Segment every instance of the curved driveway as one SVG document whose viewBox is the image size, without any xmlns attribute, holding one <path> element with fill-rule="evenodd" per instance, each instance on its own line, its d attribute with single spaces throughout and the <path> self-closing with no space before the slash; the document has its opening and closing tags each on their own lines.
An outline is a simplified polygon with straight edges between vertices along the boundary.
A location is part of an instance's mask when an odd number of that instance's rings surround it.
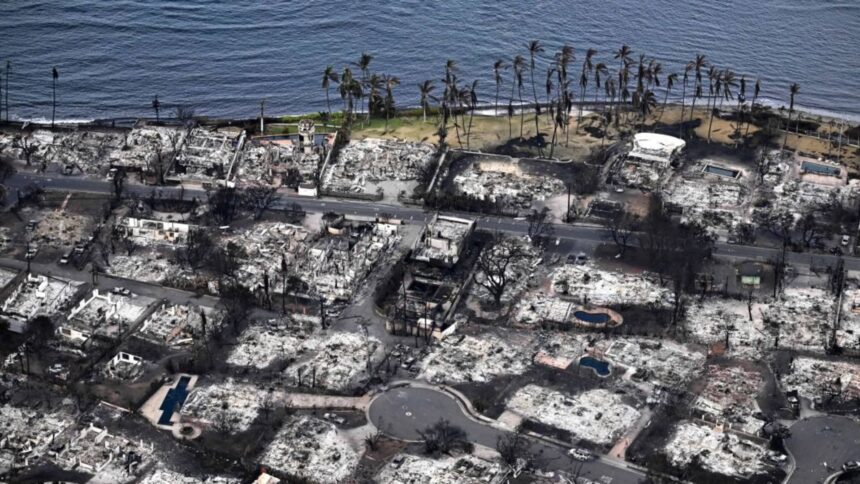
<svg viewBox="0 0 860 484">
<path fill-rule="evenodd" d="M 453 396 L 431 388 L 417 387 L 400 387 L 391 389 L 376 396 L 369 406 L 368 417 L 375 426 L 386 434 L 399 439 L 416 441 L 421 439 L 419 431 L 443 418 L 466 431 L 468 441 L 494 449 L 499 438 L 505 435 L 506 431 L 473 420 L 465 414 Z M 614 484 L 637 484 L 643 475 L 636 471 L 625 468 L 623 462 L 614 465 L 604 460 L 597 460 L 584 463 L 579 476 Z M 536 458 L 536 466 L 544 470 L 566 470 L 574 473 L 579 463 L 567 456 L 565 448 L 539 440 L 530 438 L 530 451 Z"/>
<path fill-rule="evenodd" d="M 828 415 L 804 419 L 790 427 L 791 437 L 786 440 L 786 446 L 793 456 L 797 467 L 788 482 L 801 484 L 824 482 L 827 477 L 840 469 L 845 460 L 860 460 L 860 424 L 849 418 L 841 416 Z"/>
</svg>

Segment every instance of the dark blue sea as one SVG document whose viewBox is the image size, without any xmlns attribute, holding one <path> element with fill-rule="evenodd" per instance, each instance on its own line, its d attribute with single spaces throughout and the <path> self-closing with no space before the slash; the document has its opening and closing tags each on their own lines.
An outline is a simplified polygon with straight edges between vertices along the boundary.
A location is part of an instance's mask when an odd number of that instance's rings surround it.
<svg viewBox="0 0 860 484">
<path fill-rule="evenodd" d="M 425 79 L 441 80 L 445 59 L 456 59 L 462 80 L 479 79 L 484 102 L 494 95 L 492 61 L 526 53 L 525 43 L 538 38 L 547 47 L 546 60 L 566 41 L 577 49 L 576 78 L 584 49 L 592 47 L 599 51 L 596 61 L 618 66 L 611 53 L 623 44 L 630 44 L 635 59 L 642 52 L 663 62 L 665 72 L 679 71 L 697 53 L 704 53 L 710 62 L 762 80 L 764 101 L 776 105 L 787 104 L 788 84 L 798 82 L 802 87 L 796 103 L 809 110 L 860 119 L 860 0 L 537 0 L 529 1 L 497 0 L 205 1 L 63 0 L 49 1 L 4 0 L 0 2 L 0 62 L 12 61 L 9 101 L 13 118 L 33 119 L 50 117 L 52 65 L 59 70 L 57 117 L 66 120 L 151 115 L 151 99 L 157 94 L 164 105 L 191 104 L 199 115 L 242 117 L 255 116 L 262 98 L 267 99 L 267 114 L 287 114 L 324 110 L 324 93 L 320 88 L 321 74 L 327 63 L 339 68 L 356 60 L 363 50 L 373 54 L 372 71 L 399 76 L 403 84 L 394 91 L 399 105 L 418 104 L 417 83 Z M 546 67 L 539 67 L 536 76 L 539 87 Z"/>
</svg>

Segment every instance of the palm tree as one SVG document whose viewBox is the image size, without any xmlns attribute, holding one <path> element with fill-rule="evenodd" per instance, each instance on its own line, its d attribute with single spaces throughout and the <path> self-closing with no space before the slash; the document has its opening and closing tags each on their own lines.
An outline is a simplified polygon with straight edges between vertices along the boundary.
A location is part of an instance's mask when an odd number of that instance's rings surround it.
<svg viewBox="0 0 860 484">
<path fill-rule="evenodd" d="M 716 101 L 720 94 L 722 75 L 714 65 L 711 65 L 708 73 L 709 87 L 708 110 L 710 113 L 707 143 L 710 143 L 711 137 L 711 129 L 714 115 L 717 110 Z M 713 107 L 710 106 L 713 101 Z"/>
<path fill-rule="evenodd" d="M 657 120 L 659 122 L 665 110 L 668 100 L 669 95 L 674 85 L 678 78 L 678 73 L 670 73 L 666 78 L 666 91 L 663 105 L 661 109 L 660 114 Z"/>
<path fill-rule="evenodd" d="M 539 118 L 540 108 L 535 85 L 534 75 L 536 66 L 535 61 L 536 56 L 545 51 L 538 40 L 533 40 L 527 44 L 530 57 L 530 62 L 531 82 L 533 90 L 533 94 L 535 103 L 535 113 L 536 139 L 539 135 Z"/>
<path fill-rule="evenodd" d="M 431 97 L 431 93 L 435 87 L 431 80 L 425 80 L 424 82 L 418 85 L 420 93 L 421 105 L 423 113 L 423 122 L 426 123 L 426 117 L 427 109 L 429 105 L 429 98 Z"/>
<path fill-rule="evenodd" d="M 352 64 L 357 67 L 358 67 L 361 73 L 361 84 L 366 85 L 368 78 L 369 70 L 369 66 L 372 61 L 374 57 L 370 54 L 366 52 L 363 52 L 360 57 L 359 62 Z M 367 119 L 368 123 L 370 119 L 370 110 L 368 105 L 366 120 Z M 359 97 L 363 97 L 360 94 Z M 364 105 L 362 103 L 362 108 Z"/>
<path fill-rule="evenodd" d="M 748 134 L 751 121 L 752 121 L 752 115 L 755 108 L 755 104 L 758 96 L 760 93 L 761 86 L 760 79 L 757 79 L 754 88 L 754 93 L 752 101 L 750 107 L 750 119 L 748 119 L 745 131 L 745 136 Z"/>
<path fill-rule="evenodd" d="M 690 122 L 692 122 L 697 98 L 701 98 L 702 94 L 702 69 L 707 66 L 706 56 L 702 54 L 697 54 L 696 58 L 693 62 L 693 68 L 695 71 L 695 90 L 690 113 Z"/>
<path fill-rule="evenodd" d="M 618 85 L 622 90 L 622 102 L 626 102 L 626 99 L 629 94 L 627 90 L 627 86 L 629 71 L 629 56 L 634 52 L 625 44 L 615 53 L 614 58 L 619 60 Z M 620 104 L 616 106 L 616 126 L 618 125 L 620 110 Z"/>
<path fill-rule="evenodd" d="M 495 105 L 495 114 L 497 117 L 498 113 L 499 98 L 500 88 L 503 82 L 502 71 L 507 69 L 508 67 L 506 63 L 500 59 L 496 60 L 493 66 L 494 77 L 496 86 Z"/>
<path fill-rule="evenodd" d="M 384 102 L 385 114 L 385 132 L 388 132 L 388 124 L 390 116 L 394 109 L 395 104 L 394 103 L 393 88 L 400 84 L 399 78 L 393 76 L 385 75 L 383 79 L 386 93 Z"/>
<path fill-rule="evenodd" d="M 338 77 L 334 70 L 333 65 L 329 65 L 325 68 L 322 80 L 321 87 L 325 89 L 327 108 L 329 116 L 330 118 L 332 113 L 331 110 L 329 94 L 330 86 L 331 82 L 338 83 Z"/>
<path fill-rule="evenodd" d="M 738 101 L 736 112 L 736 127 L 734 133 L 736 140 L 738 139 L 740 131 L 743 116 L 745 98 L 746 94 L 746 84 L 745 75 L 742 75 L 740 82 L 739 92 L 737 97 Z"/>
<path fill-rule="evenodd" d="M 617 93 L 616 89 L 615 80 L 610 77 L 605 83 L 605 98 L 610 100 L 610 106 L 608 110 L 604 110 L 604 115 L 603 117 L 605 121 L 604 134 L 602 141 L 602 148 L 608 135 L 608 129 L 611 122 L 611 115 L 612 111 L 611 106 L 615 101 L 616 93 Z"/>
<path fill-rule="evenodd" d="M 593 56 L 597 54 L 597 50 L 590 48 L 586 51 L 586 55 L 583 62 L 579 84 L 581 89 L 580 94 L 580 100 L 578 114 L 577 129 L 578 131 L 582 121 L 583 110 L 583 106 L 587 89 L 588 78 L 594 67 L 592 61 Z"/>
<path fill-rule="evenodd" d="M 51 127 L 54 128 L 55 119 L 56 103 L 56 86 L 59 74 L 57 69 L 55 65 L 52 69 L 52 114 Z"/>
<path fill-rule="evenodd" d="M 788 119 L 781 149 L 782 152 L 784 150 L 788 135 L 788 131 L 790 127 L 790 124 L 792 117 L 795 100 L 795 96 L 799 93 L 800 87 L 798 83 L 792 83 L 789 88 L 790 94 L 790 103 L 789 108 Z"/>
<path fill-rule="evenodd" d="M 555 67 L 551 65 L 547 69 L 546 73 L 545 86 L 546 97 L 547 111 L 547 119 L 548 123 L 553 123 L 553 115 L 550 111 L 552 110 L 553 106 L 551 100 L 552 92 L 554 88 L 553 79 L 554 74 L 555 76 L 556 71 Z"/>
<path fill-rule="evenodd" d="M 608 73 L 608 69 L 605 63 L 598 63 L 594 68 L 595 92 L 595 105 L 596 107 L 599 100 L 599 91 L 601 87 L 601 81 Z"/>
<path fill-rule="evenodd" d="M 569 86 L 568 75 L 568 69 L 570 64 L 575 60 L 574 48 L 566 43 L 556 55 L 555 64 L 557 69 L 558 93 L 556 106 L 557 110 L 556 119 L 562 113 L 564 113 L 564 122 L 562 128 L 566 133 L 569 127 L 569 112 L 570 100 L 567 96 Z"/>
<path fill-rule="evenodd" d="M 341 97 L 344 102 L 345 110 L 344 123 L 347 124 L 352 121 L 352 116 L 354 109 L 354 101 L 355 97 L 360 97 L 363 93 L 361 83 L 357 80 L 354 77 L 351 70 L 346 66 L 342 71 L 339 89 Z"/>
<path fill-rule="evenodd" d="M 644 122 L 647 116 L 651 114 L 658 104 L 654 92 L 650 90 L 647 90 L 640 95 L 638 107 L 640 117 L 642 121 L 641 125 L 644 126 Z"/>
<path fill-rule="evenodd" d="M 475 107 L 476 109 L 478 102 L 477 92 L 478 84 L 478 80 L 474 80 L 470 87 L 467 89 L 468 95 L 468 101 L 470 108 L 470 114 L 467 131 L 466 130 L 467 148 L 468 150 L 470 147 L 470 138 Z"/>
<path fill-rule="evenodd" d="M 160 110 L 161 104 L 159 100 L 157 95 L 153 98 L 152 104 L 152 108 L 154 109 L 156 117 L 156 123 L 160 122 Z"/>
<path fill-rule="evenodd" d="M 520 55 L 516 55 L 512 63 L 514 74 L 514 81 L 512 85 L 512 92 L 511 96 L 513 97 L 513 87 L 517 88 L 521 114 L 521 126 L 520 139 L 524 138 L 523 137 L 524 113 L 522 98 L 523 71 L 528 68 L 527 67 L 525 59 Z"/>
<path fill-rule="evenodd" d="M 688 80 L 690 70 L 692 70 L 694 66 L 693 62 L 688 62 L 685 67 L 683 76 L 682 99 L 681 105 L 682 109 L 680 117 L 679 128 L 679 136 L 683 137 L 683 130 L 684 114 L 685 106 L 686 88 Z"/>
<path fill-rule="evenodd" d="M 385 77 L 373 73 L 363 85 L 367 92 L 367 107 L 368 113 L 376 112 L 377 114 L 384 109 L 384 101 L 381 93 L 384 88 L 385 90 Z"/>
</svg>

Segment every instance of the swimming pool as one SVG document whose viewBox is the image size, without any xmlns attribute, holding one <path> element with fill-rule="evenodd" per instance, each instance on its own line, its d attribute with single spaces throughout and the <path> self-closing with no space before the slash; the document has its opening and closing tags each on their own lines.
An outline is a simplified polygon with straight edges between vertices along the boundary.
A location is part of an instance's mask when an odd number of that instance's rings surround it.
<svg viewBox="0 0 860 484">
<path fill-rule="evenodd" d="M 585 356 L 580 359 L 579 364 L 583 366 L 591 368 L 597 375 L 601 377 L 607 377 L 610 373 L 610 367 L 609 363 L 589 356 Z"/>
<path fill-rule="evenodd" d="M 710 164 L 706 166 L 704 171 L 708 173 L 730 178 L 737 178 L 740 174 L 739 170 L 734 170 L 716 166 Z"/>
<path fill-rule="evenodd" d="M 593 313 L 581 310 L 577 310 L 572 314 L 578 319 L 587 323 L 596 324 L 602 324 L 606 323 L 611 320 L 610 314 L 604 313 Z"/>
<path fill-rule="evenodd" d="M 801 168 L 802 172 L 807 173 L 812 173 L 817 174 L 837 177 L 841 175 L 841 169 L 838 167 L 806 161 L 801 162 Z"/>
</svg>

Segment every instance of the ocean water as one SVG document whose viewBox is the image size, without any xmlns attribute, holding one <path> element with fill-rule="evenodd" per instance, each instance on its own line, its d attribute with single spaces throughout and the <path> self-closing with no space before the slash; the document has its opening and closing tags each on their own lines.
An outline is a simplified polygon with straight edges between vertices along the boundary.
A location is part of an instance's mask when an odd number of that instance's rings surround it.
<svg viewBox="0 0 860 484">
<path fill-rule="evenodd" d="M 320 87 L 322 70 L 329 63 L 339 69 L 357 60 L 363 50 L 375 56 L 370 69 L 400 77 L 402 84 L 394 92 L 399 105 L 418 105 L 418 83 L 424 79 L 441 80 L 446 59 L 457 60 L 461 79 L 480 81 L 480 101 L 491 101 L 495 91 L 492 75 L 493 60 L 527 54 L 525 43 L 531 39 L 541 40 L 547 50 L 535 74 L 540 94 L 546 61 L 565 41 L 576 47 L 575 81 L 585 48 L 598 49 L 596 60 L 617 68 L 611 53 L 623 44 L 663 62 L 665 72 L 678 72 L 697 53 L 704 53 L 710 62 L 762 81 L 764 100 L 774 105 L 788 104 L 788 84 L 798 82 L 802 87 L 796 103 L 807 110 L 860 120 L 860 0 L 536 0 L 529 2 L 510 0 L 361 0 L 234 2 L 200 0 L 158 1 L 112 0 L 0 1 L 0 67 L 11 60 L 10 100 L 12 118 L 32 119 L 50 117 L 52 65 L 58 67 L 58 120 L 152 115 L 151 102 L 156 94 L 168 112 L 171 105 L 191 104 L 199 115 L 243 117 L 257 115 L 261 98 L 266 98 L 267 114 L 302 113 L 326 109 L 324 92 Z M 333 88 L 332 98 L 336 107 L 340 99 Z M 510 90 L 509 75 L 501 92 Z"/>
</svg>

